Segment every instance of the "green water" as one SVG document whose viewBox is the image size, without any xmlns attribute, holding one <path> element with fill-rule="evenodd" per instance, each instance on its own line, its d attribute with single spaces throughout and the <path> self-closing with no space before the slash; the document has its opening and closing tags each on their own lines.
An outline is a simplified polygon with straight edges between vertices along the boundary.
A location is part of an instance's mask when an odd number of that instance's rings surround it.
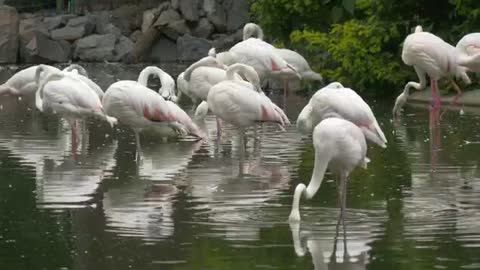
<svg viewBox="0 0 480 270">
<path fill-rule="evenodd" d="M 94 121 L 88 122 L 83 140 L 75 156 L 71 151 L 70 130 L 66 124 L 53 115 L 34 114 L 20 105 L 28 100 L 1 99 L 0 119 L 0 269 L 438 269 L 480 269 L 480 181 L 477 166 L 480 159 L 479 116 L 468 112 L 463 116 L 449 111 L 443 117 L 438 133 L 429 133 L 427 108 L 408 107 L 399 122 L 393 122 L 390 114 L 392 101 L 369 101 L 389 141 L 387 149 L 369 145 L 368 157 L 372 160 L 367 169 L 356 169 L 349 182 L 347 200 L 347 254 L 343 245 L 343 231 L 336 235 L 338 210 L 335 185 L 329 173 L 314 199 L 301 203 L 302 221 L 298 227 L 287 223 L 294 187 L 300 182 L 307 183 L 312 173 L 313 159 L 311 140 L 299 134 L 293 125 L 283 132 L 271 125 L 247 132 L 245 159 L 239 160 L 239 146 L 235 129 L 229 126 L 221 141 L 215 139 L 215 120 L 211 116 L 206 120 L 211 139 L 205 143 L 186 140 L 163 142 L 151 134 L 144 134 L 144 158 L 141 164 L 135 163 L 135 147 L 133 134 L 128 128 L 120 127 L 113 130 L 102 123 Z M 104 89 L 118 78 L 135 79 L 140 67 L 122 67 L 103 65 L 87 67 L 95 79 Z M 292 94 L 287 103 L 287 113 L 291 120 L 295 119 L 308 99 Z M 281 92 L 272 96 L 275 101 L 281 102 Z M 332 253 L 336 236 L 338 240 L 336 253 Z M 4 81 L 11 73 L 0 74 Z"/>
</svg>

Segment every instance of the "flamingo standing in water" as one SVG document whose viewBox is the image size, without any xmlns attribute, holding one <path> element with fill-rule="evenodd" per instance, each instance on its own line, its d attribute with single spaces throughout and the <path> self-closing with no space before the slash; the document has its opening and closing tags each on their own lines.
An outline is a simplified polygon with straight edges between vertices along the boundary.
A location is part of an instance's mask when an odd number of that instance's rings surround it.
<svg viewBox="0 0 480 270">
<path fill-rule="evenodd" d="M 167 73 L 161 69 L 155 66 L 149 66 L 144 69 L 139 75 L 138 82 L 147 88 L 147 81 L 144 75 L 149 73 L 155 75 L 160 79 L 161 85 L 160 89 L 158 91 L 159 93 L 163 93 L 162 97 L 164 96 L 168 97 L 165 100 L 168 106 L 171 111 L 176 117 L 178 122 L 183 125 L 186 129 L 188 134 L 191 134 L 201 138 L 205 138 L 205 134 L 201 130 L 192 120 L 188 114 L 182 109 L 173 101 L 177 99 L 174 92 L 175 88 L 175 82 L 173 78 Z M 168 134 L 171 129 L 167 127 L 167 130 L 161 130 L 160 133 L 163 134 Z"/>
<path fill-rule="evenodd" d="M 276 105 L 261 91 L 260 80 L 253 67 L 242 64 L 234 64 L 227 69 L 226 80 L 214 85 L 209 91 L 206 103 L 202 103 L 197 110 L 197 115 L 205 115 L 208 108 L 218 117 L 240 128 L 240 137 L 243 136 L 244 128 L 260 122 L 271 122 L 279 124 L 282 128 L 286 125 L 290 123 L 287 117 L 281 109 Z M 236 79 L 235 72 L 245 76 L 249 82 Z M 198 112 L 203 110 L 203 114 Z"/>
<path fill-rule="evenodd" d="M 115 83 L 110 86 L 105 93 L 103 101 L 106 113 L 115 117 L 121 122 L 129 126 L 134 130 L 137 149 L 137 160 L 139 160 L 141 151 L 139 132 L 143 129 L 149 127 L 167 128 L 162 131 L 174 132 L 178 134 L 185 134 L 190 133 L 195 136 L 202 137 L 202 134 L 197 134 L 194 130 L 190 130 L 182 123 L 183 119 L 171 109 L 171 106 L 158 93 L 135 81 L 124 80 Z"/>
<path fill-rule="evenodd" d="M 345 233 L 346 198 L 348 177 L 351 171 L 358 166 L 366 167 L 369 160 L 366 156 L 367 147 L 365 138 L 360 128 L 354 124 L 346 120 L 338 118 L 328 118 L 319 123 L 315 128 L 313 132 L 313 142 L 315 150 L 315 157 L 313 173 L 307 188 L 303 183 L 297 185 L 294 194 L 291 212 L 289 216 L 289 221 L 294 222 L 298 222 L 301 218 L 299 208 L 300 200 L 302 196 L 307 199 L 311 199 L 319 189 L 325 174 L 327 168 L 340 175 L 340 181 L 339 198 L 341 210 L 340 215 Z"/>
<path fill-rule="evenodd" d="M 48 73 L 48 70 L 52 70 L 48 66 L 38 65 L 35 76 L 37 85 L 39 85 L 35 95 L 35 103 L 38 110 L 44 112 L 50 110 L 60 115 L 68 121 L 72 130 L 72 147 L 76 150 L 77 140 L 76 120 L 89 116 L 93 116 L 105 120 L 112 126 L 117 123 L 117 119 L 106 115 L 99 97 L 91 88 L 80 79 L 78 79 L 78 75 L 62 71 Z M 41 74 L 45 72 L 47 75 L 40 79 Z"/>
<path fill-rule="evenodd" d="M 430 76 L 432 93 L 432 108 L 430 118 L 432 124 L 438 123 L 439 119 L 439 113 L 441 105 L 441 99 L 438 88 L 438 80 L 444 76 L 453 75 L 460 78 L 467 84 L 471 83 L 470 79 L 466 73 L 468 69 L 458 64 L 459 54 L 455 47 L 444 41 L 440 38 L 428 32 L 423 32 L 422 27 L 417 25 L 414 33 L 408 35 L 404 42 L 402 53 L 402 60 L 406 65 L 413 66 L 419 78 L 420 82 L 408 82 L 405 86 L 403 92 L 397 97 L 393 111 L 393 115 L 398 115 L 402 107 L 406 102 L 409 95 L 409 91 L 412 87 L 418 90 L 425 89 L 427 82 L 426 75 Z M 461 94 L 461 90 L 452 79 L 451 81 L 452 84 L 458 93 L 453 102 L 455 103 Z"/>
<path fill-rule="evenodd" d="M 356 92 L 349 88 L 344 88 L 343 85 L 337 82 L 333 82 L 316 92 L 311 98 L 306 106 L 301 111 L 297 119 L 297 129 L 303 133 L 310 134 L 315 126 L 324 119 L 332 117 L 341 118 L 348 120 L 358 126 L 366 138 L 376 144 L 384 148 L 386 147 L 387 140 L 376 119 L 370 107 Z"/>
<path fill-rule="evenodd" d="M 229 51 L 216 54 L 216 57 L 219 62 L 228 66 L 236 63 L 240 63 L 252 66 L 255 70 L 263 83 L 270 78 L 279 78 L 285 80 L 296 78 L 301 79 L 301 75 L 297 72 L 295 68 L 284 60 L 278 53 L 276 48 L 268 43 L 256 38 L 249 38 L 233 46 Z M 286 95 L 286 88 L 284 92 Z"/>
<path fill-rule="evenodd" d="M 323 77 L 318 73 L 312 70 L 308 62 L 303 56 L 296 52 L 292 50 L 282 48 L 280 49 L 274 47 L 275 52 L 281 57 L 289 64 L 300 74 L 302 80 L 323 81 Z M 261 40 L 265 39 L 263 31 L 260 26 L 254 23 L 247 23 L 243 29 L 243 40 L 250 38 L 255 37 Z M 284 81 L 284 89 L 288 95 L 288 79 L 299 79 L 296 77 L 289 78 L 287 77 Z"/>
</svg>

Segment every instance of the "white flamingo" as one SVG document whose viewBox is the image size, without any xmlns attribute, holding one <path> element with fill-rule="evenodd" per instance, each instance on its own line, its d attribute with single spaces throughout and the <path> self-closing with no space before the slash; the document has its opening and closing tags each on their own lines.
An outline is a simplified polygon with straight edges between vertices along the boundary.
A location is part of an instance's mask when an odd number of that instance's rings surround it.
<svg viewBox="0 0 480 270">
<path fill-rule="evenodd" d="M 168 132 L 173 131 L 179 134 L 186 134 L 187 132 L 195 136 L 202 137 L 201 133 L 196 135 L 195 131 L 187 130 L 188 127 L 181 124 L 182 120 L 170 106 L 158 93 L 135 81 L 124 80 L 112 84 L 105 93 L 103 101 L 106 113 L 115 117 L 121 122 L 129 126 L 134 130 L 137 149 L 137 159 L 139 159 L 141 150 L 139 133 L 142 129 L 150 127 L 168 127 Z"/>
<path fill-rule="evenodd" d="M 341 210 L 340 214 L 345 231 L 345 225 L 344 221 L 345 217 L 347 184 L 347 180 L 350 173 L 355 167 L 360 166 L 366 167 L 369 160 L 366 156 L 367 147 L 365 138 L 359 127 L 352 123 L 346 120 L 338 118 L 328 118 L 319 123 L 315 128 L 313 132 L 313 142 L 315 150 L 315 159 L 313 173 L 307 188 L 303 183 L 297 185 L 294 194 L 291 212 L 289 218 L 290 221 L 300 221 L 301 218 L 299 210 L 300 200 L 302 196 L 307 199 L 311 199 L 319 189 L 325 174 L 327 168 L 340 175 L 340 186 L 339 190 Z"/>
<path fill-rule="evenodd" d="M 13 75 L 10 79 L 0 86 L 0 95 L 12 95 L 21 97 L 24 96 L 34 95 L 38 88 L 36 77 L 35 78 L 37 69 L 40 65 L 35 65 L 22 70 Z M 64 69 L 64 71 L 69 71 L 76 70 L 82 75 L 86 76 L 86 72 L 84 68 L 76 64 L 73 64 Z M 43 70 L 47 71 L 47 73 L 56 72 L 61 70 L 57 68 L 49 65 L 41 65 Z"/>
<path fill-rule="evenodd" d="M 459 55 L 457 63 L 462 66 L 466 67 L 469 71 L 476 72 L 480 72 L 480 33 L 471 33 L 466 35 L 457 43 L 456 48 Z"/>
<path fill-rule="evenodd" d="M 157 76 L 160 80 L 161 84 L 159 91 L 159 93 L 164 93 L 167 97 L 166 102 L 168 107 L 171 111 L 176 117 L 177 121 L 185 127 L 188 133 L 199 137 L 204 139 L 205 135 L 201 130 L 192 120 L 189 115 L 174 102 L 177 98 L 174 93 L 175 87 L 175 82 L 173 78 L 167 73 L 161 69 L 155 66 L 151 66 L 144 69 L 140 74 L 137 82 L 141 84 L 147 88 L 147 79 L 150 74 Z M 170 134 L 171 129 L 167 127 L 166 129 L 161 128 L 160 131 L 161 134 Z"/>
<path fill-rule="evenodd" d="M 168 73 L 159 68 L 155 66 L 148 66 L 142 70 L 139 76 L 137 81 L 143 85 L 147 87 L 149 77 L 153 75 L 158 77 L 161 82 L 161 87 L 158 91 L 161 96 L 166 100 L 170 100 L 176 103 L 178 99 L 175 93 L 175 82 Z"/>
<path fill-rule="evenodd" d="M 402 53 L 402 60 L 406 65 L 413 66 L 419 78 L 420 82 L 408 82 L 405 86 L 403 92 L 397 97 L 393 111 L 393 115 L 398 115 L 402 107 L 406 102 L 409 95 L 409 91 L 412 87 L 418 90 L 424 89 L 427 84 L 426 75 L 430 76 L 432 93 L 432 109 L 438 112 L 441 106 L 441 100 L 438 88 L 438 80 L 443 77 L 453 75 L 462 79 L 467 84 L 471 83 L 470 79 L 466 73 L 468 69 L 458 64 L 459 54 L 455 47 L 444 41 L 439 37 L 427 32 L 423 32 L 422 27 L 417 25 L 414 33 L 408 35 L 404 42 Z M 452 79 L 451 81 L 452 84 L 458 93 L 453 102 L 455 103 L 461 94 L 461 90 Z M 432 122 L 438 122 L 439 114 L 431 114 L 431 118 Z"/>
<path fill-rule="evenodd" d="M 258 74 L 263 84 L 268 78 L 278 78 L 286 80 L 296 77 L 296 78 L 301 79 L 301 77 L 293 66 L 288 63 L 276 52 L 276 48 L 268 43 L 256 38 L 249 38 L 236 44 L 228 52 L 217 53 L 216 59 L 221 63 L 228 66 L 236 63 L 240 63 L 252 66 Z M 286 88 L 284 92 L 286 95 Z"/>
<path fill-rule="evenodd" d="M 242 64 L 234 64 L 229 67 L 227 71 L 227 80 L 221 82 L 213 86 L 208 94 L 207 103 L 202 103 L 197 110 L 197 117 L 202 114 L 198 112 L 206 107 L 210 109 L 217 117 L 240 128 L 240 134 L 243 134 L 244 128 L 260 122 L 271 122 L 279 124 L 282 128 L 290 123 L 284 112 L 276 105 L 261 91 L 260 80 L 253 67 Z M 235 79 L 235 73 L 239 73 L 248 79 L 250 82 Z M 203 117 L 206 114 L 204 109 Z"/>
<path fill-rule="evenodd" d="M 384 148 L 386 147 L 387 140 L 376 119 L 370 107 L 356 92 L 349 88 L 344 88 L 339 82 L 333 82 L 316 92 L 311 98 L 308 104 L 302 110 L 297 119 L 297 128 L 302 132 L 310 135 L 314 127 L 324 119 L 332 117 L 341 118 L 348 120 L 358 126 L 368 140 Z"/>
<path fill-rule="evenodd" d="M 292 50 L 281 48 L 275 48 L 275 52 L 281 57 L 289 64 L 294 67 L 296 71 L 300 74 L 302 80 L 323 81 L 323 77 L 318 73 L 312 70 L 308 62 L 303 56 L 296 52 Z M 263 31 L 260 26 L 254 23 L 247 23 L 243 29 L 243 40 L 250 38 L 255 37 L 261 40 L 265 39 Z M 288 91 L 288 82 L 286 79 L 284 82 L 286 91 Z M 296 79 L 293 77 L 289 79 Z"/>
<path fill-rule="evenodd" d="M 52 69 L 39 64 L 35 76 L 37 85 L 39 85 L 35 95 L 35 103 L 38 110 L 42 112 L 51 111 L 58 114 L 68 121 L 72 129 L 72 147 L 76 149 L 77 139 L 76 120 L 84 118 L 88 116 L 93 116 L 105 120 L 112 126 L 117 123 L 117 119 L 106 115 L 101 102 L 97 94 L 86 84 L 82 80 L 78 79 L 78 75 L 63 71 L 48 73 L 41 80 L 39 75 Z"/>
</svg>

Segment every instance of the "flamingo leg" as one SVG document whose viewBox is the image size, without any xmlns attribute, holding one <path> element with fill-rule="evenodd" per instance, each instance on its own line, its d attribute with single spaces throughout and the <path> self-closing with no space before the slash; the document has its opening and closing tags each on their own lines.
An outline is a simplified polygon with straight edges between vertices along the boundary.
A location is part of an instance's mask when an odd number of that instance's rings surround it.
<svg viewBox="0 0 480 270">
<path fill-rule="evenodd" d="M 462 94 L 462 92 L 459 86 L 458 87 L 458 83 L 457 85 L 454 80 L 450 80 L 451 84 L 455 90 L 456 90 L 457 94 L 454 98 L 452 102 L 452 105 L 461 105 L 458 102 L 458 100 Z"/>
<path fill-rule="evenodd" d="M 245 129 L 241 128 L 239 130 L 239 136 L 238 134 L 239 142 L 239 175 L 242 176 L 244 167 L 243 165 L 244 161 L 245 150 L 244 141 L 244 130 Z"/>
<path fill-rule="evenodd" d="M 76 159 L 77 145 L 78 141 L 77 130 L 77 121 L 75 120 L 71 121 L 70 122 L 71 127 L 72 141 L 72 153 L 74 157 L 74 159 Z"/>
<path fill-rule="evenodd" d="M 346 203 L 347 183 L 347 176 L 344 172 L 341 175 L 341 186 L 342 194 L 341 213 L 341 217 L 343 229 L 343 233 L 344 239 L 343 238 L 344 250 L 344 257 L 347 253 L 348 255 L 346 242 L 347 240 L 345 219 L 346 213 Z"/>
<path fill-rule="evenodd" d="M 284 82 L 284 98 L 283 109 L 287 108 L 286 107 L 288 93 L 289 91 L 288 80 L 285 79 Z"/>
<path fill-rule="evenodd" d="M 217 138 L 220 138 L 222 133 L 222 126 L 220 118 L 217 115 L 216 119 L 217 127 Z"/>
<path fill-rule="evenodd" d="M 141 151 L 142 153 L 141 148 L 140 141 L 139 132 L 138 130 L 134 130 L 135 137 L 136 141 L 136 161 L 140 161 L 141 157 Z"/>
</svg>

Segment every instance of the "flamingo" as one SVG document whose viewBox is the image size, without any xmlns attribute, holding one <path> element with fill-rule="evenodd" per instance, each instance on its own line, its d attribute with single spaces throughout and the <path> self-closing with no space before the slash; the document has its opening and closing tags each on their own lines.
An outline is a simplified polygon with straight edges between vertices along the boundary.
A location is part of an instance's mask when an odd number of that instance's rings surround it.
<svg viewBox="0 0 480 270">
<path fill-rule="evenodd" d="M 471 33 L 466 35 L 457 43 L 456 48 L 459 55 L 457 63 L 462 66 L 466 67 L 469 71 L 476 72 L 480 72 L 480 33 Z"/>
<path fill-rule="evenodd" d="M 297 129 L 303 133 L 310 134 L 315 126 L 321 121 L 326 118 L 332 117 L 343 118 L 357 125 L 368 140 L 384 148 L 386 147 L 387 140 L 376 119 L 370 107 L 356 92 L 349 88 L 344 88 L 343 85 L 337 82 L 333 82 L 316 92 L 311 98 L 306 106 L 301 111 L 297 119 Z"/>
<path fill-rule="evenodd" d="M 38 88 L 36 77 L 36 73 L 37 69 L 40 65 L 36 65 L 22 70 L 13 75 L 10 79 L 0 86 L 0 95 L 12 95 L 20 97 L 25 96 L 34 95 Z M 77 70 L 81 74 L 86 76 L 86 72 L 84 68 L 76 64 L 74 64 L 65 68 L 64 71 L 68 71 Z M 41 65 L 42 69 L 49 73 L 54 72 L 59 72 L 61 69 L 48 65 Z"/>
<path fill-rule="evenodd" d="M 366 168 L 367 164 L 369 160 L 366 156 L 367 147 L 365 137 L 360 128 L 351 122 L 338 118 L 328 118 L 319 123 L 315 128 L 313 132 L 313 142 L 315 150 L 315 159 L 313 173 L 310 181 L 308 187 L 301 183 L 297 185 L 294 194 L 291 212 L 289 216 L 289 221 L 294 222 L 298 222 L 301 218 L 299 208 L 300 200 L 302 196 L 307 199 L 311 199 L 319 189 L 325 174 L 327 168 L 340 175 L 340 181 L 339 198 L 341 210 L 340 214 L 345 232 L 345 219 L 347 183 L 348 177 L 351 171 L 358 166 Z"/>
<path fill-rule="evenodd" d="M 438 122 L 438 113 L 441 106 L 441 100 L 438 88 L 438 80 L 444 76 L 453 75 L 460 78 L 467 84 L 471 83 L 470 79 L 466 73 L 468 69 L 458 64 L 459 54 L 455 47 L 444 41 L 439 37 L 427 32 L 423 32 L 422 27 L 418 25 L 413 33 L 408 35 L 404 42 L 402 53 L 402 60 L 406 65 L 413 66 L 419 78 L 420 82 L 408 82 L 405 86 L 403 91 L 396 99 L 393 114 L 398 115 L 402 107 L 406 102 L 409 95 L 409 91 L 412 87 L 418 90 L 424 89 L 427 86 L 426 75 L 430 76 L 432 93 L 432 104 L 431 123 Z M 461 94 L 461 90 L 455 82 L 451 80 L 452 84 L 458 93 L 453 102 L 455 103 Z"/>
<path fill-rule="evenodd" d="M 51 70 L 49 66 L 38 65 L 35 76 L 36 84 L 39 85 L 35 95 L 35 103 L 38 110 L 42 112 L 50 110 L 60 115 L 67 120 L 71 127 L 72 131 L 72 147 L 76 149 L 77 139 L 76 120 L 89 116 L 94 116 L 108 122 L 112 127 L 117 123 L 117 119 L 106 115 L 101 102 L 97 94 L 86 84 L 82 80 L 78 79 L 78 75 L 62 71 L 48 73 L 40 80 L 40 75 L 44 72 Z"/>
<path fill-rule="evenodd" d="M 312 70 L 309 64 L 305 58 L 301 55 L 295 51 L 283 48 L 275 48 L 275 52 L 281 57 L 297 71 L 300 75 L 302 80 L 323 81 L 323 77 L 318 73 Z M 243 40 L 245 40 L 252 37 L 256 37 L 261 40 L 265 39 L 263 31 L 260 26 L 254 23 L 247 23 L 243 29 Z M 288 82 L 286 79 L 283 83 L 288 95 Z M 296 79 L 294 77 L 290 79 Z"/>
<path fill-rule="evenodd" d="M 142 70 L 139 76 L 137 81 L 143 85 L 147 87 L 149 76 L 153 75 L 157 76 L 161 81 L 161 87 L 159 90 L 160 95 L 166 100 L 170 100 L 176 103 L 179 100 L 175 94 L 175 82 L 168 73 L 159 68 L 155 66 L 148 66 Z"/>
<path fill-rule="evenodd" d="M 147 88 L 147 81 L 148 80 L 144 79 L 149 77 L 144 74 L 152 74 L 157 75 L 160 80 L 161 84 L 161 88 L 159 89 L 159 93 L 163 93 L 168 97 L 165 100 L 168 106 L 171 111 L 176 117 L 177 121 L 185 127 L 187 131 L 187 133 L 192 134 L 200 138 L 204 138 L 205 136 L 198 126 L 194 123 L 188 114 L 177 105 L 174 100 L 178 99 L 177 98 L 174 93 L 175 87 L 175 82 L 173 78 L 166 72 L 159 68 L 154 66 L 149 66 L 142 71 L 138 79 L 138 83 L 139 83 Z M 171 128 L 167 128 L 167 130 L 161 130 L 159 133 L 168 134 Z"/>
<path fill-rule="evenodd" d="M 105 93 L 103 101 L 106 113 L 115 117 L 121 122 L 131 127 L 135 134 L 137 153 L 137 160 L 139 160 L 141 151 L 139 132 L 143 129 L 149 127 L 168 127 L 168 131 L 173 131 L 178 134 L 185 134 L 190 131 L 181 123 L 182 119 L 172 110 L 170 105 L 158 93 L 135 81 L 124 80 L 112 84 Z M 198 134 L 191 134 L 195 136 L 202 137 Z"/>
<path fill-rule="evenodd" d="M 275 47 L 257 38 L 249 38 L 236 44 L 228 52 L 217 53 L 216 58 L 220 63 L 228 66 L 237 63 L 247 64 L 253 67 L 262 81 L 262 85 L 268 78 L 280 78 L 286 80 L 295 77 L 301 80 L 301 75 L 297 72 L 295 68 L 284 60 L 278 53 Z M 284 89 L 285 96 L 287 89 Z"/>
<path fill-rule="evenodd" d="M 226 76 L 228 79 L 213 86 L 208 93 L 207 102 L 202 104 L 197 111 L 205 107 L 209 108 L 216 116 L 227 122 L 239 127 L 242 138 L 244 132 L 244 128 L 255 124 L 259 122 L 271 122 L 279 124 L 281 128 L 290 123 L 285 113 L 266 96 L 261 90 L 259 77 L 254 68 L 243 64 L 235 64 L 228 67 Z M 242 74 L 249 82 L 235 79 L 235 73 Z"/>
</svg>

